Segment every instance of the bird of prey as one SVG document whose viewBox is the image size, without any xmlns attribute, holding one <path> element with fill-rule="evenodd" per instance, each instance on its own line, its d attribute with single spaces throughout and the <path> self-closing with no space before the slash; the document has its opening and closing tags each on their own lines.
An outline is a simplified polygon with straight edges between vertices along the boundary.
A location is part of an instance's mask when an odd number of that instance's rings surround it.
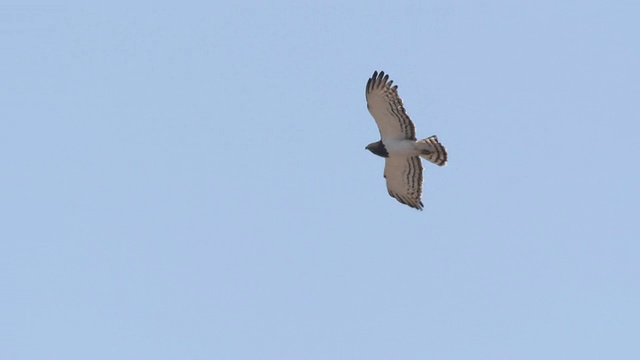
<svg viewBox="0 0 640 360">
<path fill-rule="evenodd" d="M 440 143 L 435 135 L 422 140 L 416 141 L 415 126 L 403 107 L 403 103 L 398 94 L 397 88 L 385 73 L 376 71 L 368 81 L 366 87 L 366 93 L 367 107 L 377 124 L 382 139 L 365 147 L 374 154 L 385 158 L 384 177 L 386 181 L 389 195 L 401 203 L 422 211 L 423 205 L 421 200 L 422 186 L 423 179 L 421 157 L 439 166 L 444 166 L 447 161 L 447 153 L 445 147 Z"/>
</svg>

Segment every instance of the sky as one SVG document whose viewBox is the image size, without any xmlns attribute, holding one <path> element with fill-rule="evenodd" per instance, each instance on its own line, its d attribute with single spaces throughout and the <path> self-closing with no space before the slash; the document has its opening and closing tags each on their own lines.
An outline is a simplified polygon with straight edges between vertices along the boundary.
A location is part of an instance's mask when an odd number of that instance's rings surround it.
<svg viewBox="0 0 640 360">
<path fill-rule="evenodd" d="M 0 3 L 0 271 L 0 359 L 49 359 L 638 359 L 640 355 L 640 171 L 638 165 L 640 122 L 640 3 L 633 1 L 256 1 L 218 2 Z M 436 134 L 448 150 L 449 164 L 442 168 L 425 163 L 423 211 L 408 208 L 388 196 L 382 172 L 385 162 L 363 148 L 380 137 L 364 101 L 365 82 L 375 70 L 387 72 L 395 82 L 420 139 Z"/>
</svg>

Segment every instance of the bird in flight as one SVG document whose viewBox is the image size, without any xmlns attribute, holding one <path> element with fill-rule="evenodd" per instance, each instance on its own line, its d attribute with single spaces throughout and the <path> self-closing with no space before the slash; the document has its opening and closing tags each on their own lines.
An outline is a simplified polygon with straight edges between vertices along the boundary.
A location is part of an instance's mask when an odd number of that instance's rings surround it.
<svg viewBox="0 0 640 360">
<path fill-rule="evenodd" d="M 444 166 L 447 161 L 447 153 L 445 147 L 440 143 L 435 135 L 422 140 L 416 141 L 415 126 L 403 107 L 403 103 L 398 94 L 397 88 L 385 73 L 376 71 L 368 81 L 366 87 L 366 93 L 367 107 L 377 124 L 382 139 L 370 144 L 365 148 L 374 154 L 385 158 L 384 177 L 386 181 L 389 195 L 401 203 L 422 211 L 423 205 L 421 200 L 423 176 L 421 157 L 439 166 Z"/>
</svg>

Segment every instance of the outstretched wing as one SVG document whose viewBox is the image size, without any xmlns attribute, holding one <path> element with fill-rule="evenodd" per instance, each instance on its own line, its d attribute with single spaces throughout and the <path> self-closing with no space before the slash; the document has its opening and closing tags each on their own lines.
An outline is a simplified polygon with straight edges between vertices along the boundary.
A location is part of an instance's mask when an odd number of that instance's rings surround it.
<svg viewBox="0 0 640 360">
<path fill-rule="evenodd" d="M 422 210 L 423 206 L 421 199 L 423 176 L 422 174 L 423 170 L 420 158 L 417 155 L 412 157 L 386 157 L 385 162 L 384 177 L 386 178 L 387 186 L 389 194 L 400 202 L 416 209 Z"/>
<path fill-rule="evenodd" d="M 415 131 L 415 127 L 413 123 L 403 107 L 403 103 L 397 92 L 397 86 L 391 86 L 394 81 L 389 81 L 389 76 L 382 72 L 378 73 L 376 70 L 368 81 L 366 88 L 366 94 L 367 106 L 369 111 L 378 125 L 382 139 L 405 139 L 416 140 Z"/>
</svg>

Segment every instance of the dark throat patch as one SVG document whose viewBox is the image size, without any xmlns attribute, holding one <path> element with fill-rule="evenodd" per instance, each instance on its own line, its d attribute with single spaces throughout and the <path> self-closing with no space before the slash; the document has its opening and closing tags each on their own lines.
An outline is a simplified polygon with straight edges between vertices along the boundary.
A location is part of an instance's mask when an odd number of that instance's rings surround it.
<svg viewBox="0 0 640 360">
<path fill-rule="evenodd" d="M 389 156 L 389 155 L 382 141 L 378 141 L 369 145 L 367 148 L 370 151 L 374 154 L 385 158 Z"/>
</svg>

